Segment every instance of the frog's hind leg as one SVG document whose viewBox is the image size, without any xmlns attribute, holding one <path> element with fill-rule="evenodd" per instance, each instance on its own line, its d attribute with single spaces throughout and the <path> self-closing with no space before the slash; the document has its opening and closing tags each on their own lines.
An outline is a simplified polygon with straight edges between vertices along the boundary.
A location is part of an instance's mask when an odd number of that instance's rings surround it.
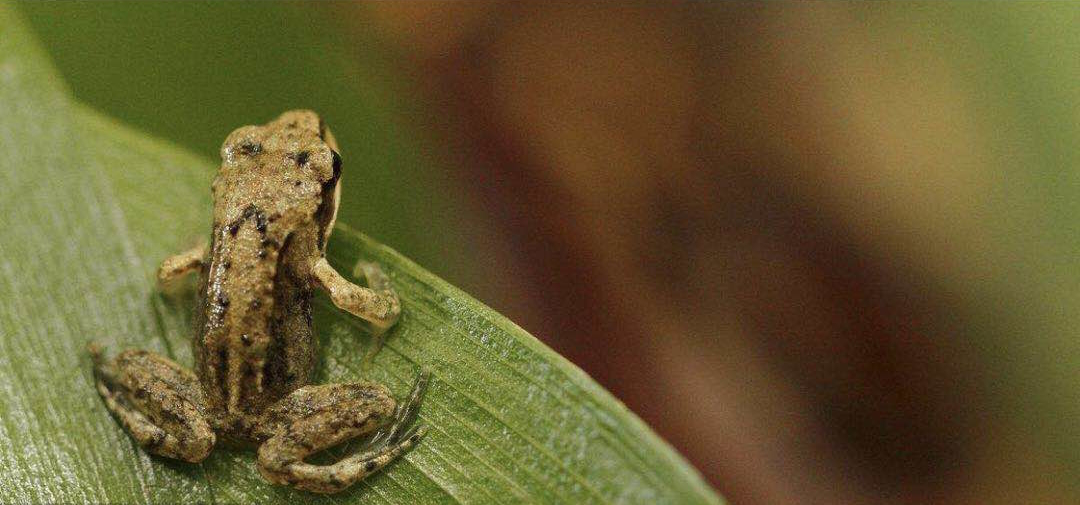
<svg viewBox="0 0 1080 505">
<path fill-rule="evenodd" d="M 150 453 L 191 462 L 200 462 L 210 453 L 217 439 L 205 415 L 205 404 L 200 384 L 194 374 L 169 359 L 147 351 L 127 349 L 112 360 L 104 360 L 100 346 L 91 345 L 90 350 L 94 363 L 94 375 L 97 388 L 105 404 L 136 442 Z"/>
<path fill-rule="evenodd" d="M 303 490 L 322 493 L 338 492 L 380 469 L 413 447 L 424 435 L 426 427 L 410 427 L 428 380 L 428 374 L 424 373 L 414 387 L 405 405 L 395 408 L 395 402 L 384 386 L 361 383 L 308 386 L 295 391 L 264 414 L 264 429 L 273 433 L 258 449 L 258 468 L 261 474 L 271 482 L 290 485 Z M 308 456 L 351 439 L 377 432 L 360 452 L 328 465 L 317 465 L 303 461 Z M 390 428 L 375 432 L 391 420 Z"/>
</svg>

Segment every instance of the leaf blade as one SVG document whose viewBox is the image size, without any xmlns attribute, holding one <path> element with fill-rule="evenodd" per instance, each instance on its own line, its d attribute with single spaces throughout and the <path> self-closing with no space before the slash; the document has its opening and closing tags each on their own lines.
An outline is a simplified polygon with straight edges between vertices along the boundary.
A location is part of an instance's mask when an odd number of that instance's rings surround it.
<svg viewBox="0 0 1080 505">
<path fill-rule="evenodd" d="M 150 279 L 155 262 L 197 236 L 209 222 L 210 161 L 132 131 L 68 99 L 62 84 L 7 6 L 0 6 L 1 62 L 16 61 L 23 79 L 0 91 L 0 104 L 20 108 L 0 120 L 4 184 L 0 198 L 13 202 L 3 224 L 8 233 L 0 247 L 1 293 L 0 380 L 8 397 L 1 399 L 0 460 L 10 472 L 0 472 L 0 499 L 9 501 L 148 502 L 191 498 L 215 502 L 356 502 L 362 499 L 389 503 L 444 502 L 639 502 L 716 503 L 720 500 L 673 450 L 585 374 L 505 318 L 391 250 L 343 224 L 331 239 L 329 260 L 345 274 L 359 257 L 378 261 L 388 271 L 403 299 L 404 315 L 368 371 L 362 368 L 363 347 L 371 341 L 354 319 L 333 308 L 325 297 L 317 298 L 316 318 L 325 357 L 320 381 L 377 380 L 402 395 L 420 364 L 433 368 L 437 378 L 419 416 L 433 428 L 425 441 L 400 461 L 345 493 L 325 498 L 268 485 L 256 474 L 250 452 L 219 448 L 201 467 L 146 457 L 104 411 L 93 390 L 83 344 L 97 338 L 117 347 L 146 347 L 190 364 L 187 330 L 191 300 L 157 294 Z M 34 185 L 42 175 L 49 183 L 43 189 Z"/>
</svg>

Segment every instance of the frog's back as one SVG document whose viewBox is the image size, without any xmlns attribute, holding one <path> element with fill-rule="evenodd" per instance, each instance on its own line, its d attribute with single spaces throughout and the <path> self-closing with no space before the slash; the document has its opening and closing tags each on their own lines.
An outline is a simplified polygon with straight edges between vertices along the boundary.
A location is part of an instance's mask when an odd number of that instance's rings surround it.
<svg viewBox="0 0 1080 505">
<path fill-rule="evenodd" d="M 220 419 L 222 432 L 239 433 L 267 406 L 298 387 L 308 383 L 315 363 L 316 343 L 311 321 L 312 265 L 321 256 L 326 234 L 332 220 L 341 161 L 324 141 L 320 118 L 309 111 L 292 111 L 263 126 L 245 126 L 232 132 L 222 146 L 222 165 L 213 183 L 214 215 L 211 243 L 202 271 L 195 331 L 196 368 L 214 418 Z"/>
<path fill-rule="evenodd" d="M 241 439 L 250 418 L 278 399 L 309 382 L 315 365 L 317 340 L 312 327 L 311 301 L 313 288 L 310 275 L 302 266 L 311 263 L 296 256 L 307 256 L 299 243 L 305 238 L 291 234 L 279 236 L 260 232 L 262 215 L 256 209 L 238 220 L 215 227 L 213 240 L 200 277 L 199 298 L 196 308 L 194 350 L 197 372 L 214 418 L 222 420 L 222 431 L 235 432 Z"/>
</svg>

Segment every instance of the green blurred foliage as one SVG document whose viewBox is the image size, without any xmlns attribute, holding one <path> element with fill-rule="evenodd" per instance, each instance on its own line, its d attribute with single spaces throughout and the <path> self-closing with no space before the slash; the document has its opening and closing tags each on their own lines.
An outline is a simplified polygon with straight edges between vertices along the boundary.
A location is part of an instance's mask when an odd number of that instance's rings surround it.
<svg viewBox="0 0 1080 505">
<path fill-rule="evenodd" d="M 266 122 L 289 108 L 310 108 L 320 113 L 334 132 L 345 160 L 344 200 L 364 203 L 342 207 L 339 219 L 375 236 L 457 283 L 468 285 L 474 270 L 463 252 L 471 220 L 444 165 L 430 154 L 422 132 L 410 127 L 410 118 L 426 112 L 413 101 L 410 83 L 400 77 L 399 58 L 358 23 L 347 25 L 341 5 L 286 2 L 24 2 L 19 6 L 78 100 L 145 131 L 170 140 L 216 161 L 224 136 L 240 125 Z"/>
<path fill-rule="evenodd" d="M 892 79 L 897 88 L 915 87 L 936 77 L 950 84 L 956 108 L 939 111 L 942 123 L 967 124 L 971 129 L 938 139 L 931 149 L 967 141 L 976 156 L 961 160 L 940 160 L 945 169 L 961 175 L 937 179 L 945 186 L 925 188 L 925 193 L 948 195 L 935 218 L 947 222 L 969 216 L 950 216 L 956 208 L 979 218 L 970 228 L 957 227 L 948 248 L 966 255 L 959 267 L 929 248 L 916 268 L 951 269 L 937 274 L 942 284 L 927 286 L 950 314 L 959 348 L 968 353 L 980 389 L 978 393 L 991 409 L 977 415 L 1005 427 L 1020 440 L 1032 440 L 1061 460 L 1072 477 L 1080 477 L 1080 370 L 1080 263 L 1076 258 L 1080 242 L 1080 154 L 1080 4 L 1056 2 L 990 3 L 889 2 L 872 4 L 852 3 L 847 7 L 874 41 L 872 54 L 897 57 L 890 74 L 860 76 L 864 79 Z M 907 131 L 894 131 L 900 139 L 918 136 Z M 926 61 L 911 62 L 910 54 L 925 54 Z M 964 180 L 974 187 L 948 187 Z M 914 221 L 914 226 L 934 226 L 938 224 Z M 912 149 L 927 149 L 928 145 L 913 143 Z M 936 125 L 924 125 L 927 130 L 942 130 Z M 1060 484 L 1077 490 L 1075 482 Z M 912 165 L 912 173 L 927 168 Z"/>
<path fill-rule="evenodd" d="M 1080 152 L 1077 148 L 1080 133 L 1080 7 L 1074 4 L 1035 2 L 1019 4 L 965 5 L 921 9 L 922 22 L 952 38 L 965 40 L 946 49 L 964 89 L 967 108 L 977 115 L 988 162 L 984 169 L 989 193 L 984 196 L 985 235 L 994 241 L 973 252 L 970 276 L 959 275 L 961 295 L 975 304 L 968 327 L 973 334 L 957 336 L 990 364 L 984 383 L 1000 410 L 985 415 L 1008 420 L 1012 427 L 1034 434 L 1051 451 L 1066 460 L 1073 476 L 1080 476 L 1080 372 L 1080 263 L 1075 259 L 1080 242 Z"/>
</svg>

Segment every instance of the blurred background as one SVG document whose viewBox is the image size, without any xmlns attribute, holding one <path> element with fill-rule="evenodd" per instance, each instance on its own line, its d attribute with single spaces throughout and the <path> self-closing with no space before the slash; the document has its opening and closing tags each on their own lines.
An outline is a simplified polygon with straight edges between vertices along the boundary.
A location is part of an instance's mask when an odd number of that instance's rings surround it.
<svg viewBox="0 0 1080 505">
<path fill-rule="evenodd" d="M 1079 4 L 753 3 L 171 3 L 41 2 L 20 5 L 79 99 L 128 123 L 211 158 L 234 126 L 267 121 L 288 108 L 314 108 L 328 120 L 344 150 L 344 199 L 360 201 L 338 217 L 401 251 L 498 310 L 587 371 L 686 456 L 725 497 L 734 503 L 1078 503 L 1080 498 L 1080 22 Z"/>
</svg>

